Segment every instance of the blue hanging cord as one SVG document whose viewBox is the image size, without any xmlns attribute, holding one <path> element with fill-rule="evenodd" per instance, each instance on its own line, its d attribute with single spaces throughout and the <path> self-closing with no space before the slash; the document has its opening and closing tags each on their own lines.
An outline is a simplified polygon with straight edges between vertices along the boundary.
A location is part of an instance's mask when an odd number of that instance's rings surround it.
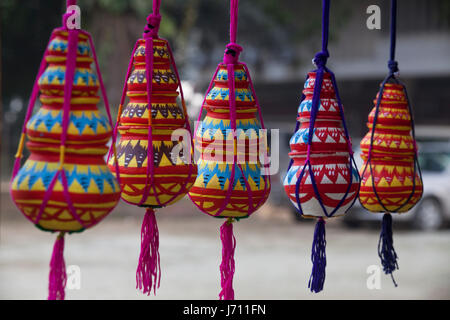
<svg viewBox="0 0 450 320">
<path fill-rule="evenodd" d="M 308 146 L 311 146 L 312 142 L 313 130 L 320 103 L 320 94 L 322 86 L 323 77 L 326 69 L 326 64 L 329 54 L 327 47 L 328 45 L 329 20 L 330 4 L 330 0 L 323 0 L 322 23 L 322 51 L 316 54 L 313 60 L 317 67 L 315 84 L 310 117 L 310 122 L 308 138 Z M 309 280 L 308 287 L 312 292 L 317 293 L 323 290 L 326 274 L 326 242 L 325 221 L 321 216 L 316 224 L 312 245 L 311 260 L 313 265 L 311 274 Z M 309 172 L 311 176 L 311 182 L 318 201 L 322 208 L 326 216 L 329 216 L 324 206 L 314 178 L 310 160 L 308 159 Z M 298 194 L 300 182 L 299 178 L 296 187 L 296 195 Z M 296 200 L 300 209 L 301 207 L 298 195 Z M 305 165 L 302 171 L 307 167 Z"/>
<path fill-rule="evenodd" d="M 380 258 L 384 273 L 389 274 L 396 288 L 397 284 L 393 276 L 393 272 L 398 269 L 398 265 L 397 261 L 398 257 L 394 248 L 393 243 L 392 217 L 380 200 L 373 181 L 372 182 L 373 188 L 378 201 L 386 212 L 383 216 L 381 230 L 378 245 L 378 254 Z M 396 35 L 396 26 L 397 4 L 397 0 L 391 0 L 390 34 L 390 59 L 388 62 L 389 74 L 382 83 L 377 101 L 374 121 L 372 126 L 371 147 L 374 139 L 374 134 L 380 105 L 385 85 L 390 79 L 396 80 L 394 75 L 399 71 L 397 62 L 395 59 Z M 413 185 L 413 189 L 408 200 L 403 203 L 403 207 L 407 203 L 414 193 L 415 187 L 415 168 L 414 166 Z M 369 155 L 368 162 L 370 165 L 370 170 L 371 176 L 373 171 L 371 163 L 371 155 Z"/>
<path fill-rule="evenodd" d="M 411 105 L 407 93 L 405 85 L 396 78 L 396 76 L 399 70 L 397 61 L 395 60 L 396 38 L 397 0 L 391 0 L 390 33 L 390 55 L 388 63 L 389 73 L 382 83 L 379 91 L 375 108 L 375 112 L 370 143 L 371 149 L 374 141 L 375 130 L 376 126 L 382 97 L 385 86 L 390 80 L 402 86 L 407 100 L 408 108 L 410 114 L 412 127 L 412 135 L 415 142 L 414 120 Z M 378 246 L 378 254 L 385 273 L 390 275 L 395 286 L 398 286 L 393 276 L 393 272 L 399 268 L 397 263 L 398 257 L 393 245 L 392 217 L 389 211 L 382 202 L 376 189 L 375 182 L 372 180 L 372 187 L 378 202 L 385 211 L 382 221 L 382 226 Z M 409 203 L 415 193 L 416 187 L 416 173 L 419 173 L 419 178 L 422 182 L 422 176 L 417 159 L 416 151 L 414 156 L 413 181 L 412 190 L 408 198 L 400 205 L 390 212 L 397 212 Z M 373 170 L 371 161 L 372 155 L 370 151 L 362 175 L 363 177 L 368 166 L 370 173 L 373 177 Z"/>
<path fill-rule="evenodd" d="M 390 30 L 390 59 L 388 62 L 388 67 L 391 75 L 396 73 L 399 71 L 398 67 L 398 63 L 395 59 L 396 41 L 396 34 L 397 4 L 397 0 L 391 0 L 391 9 Z"/>
<path fill-rule="evenodd" d="M 391 213 L 385 213 L 383 217 L 382 224 L 382 228 L 378 244 L 378 254 L 381 260 L 383 270 L 385 274 L 390 274 L 395 287 L 397 287 L 397 284 L 393 276 L 393 272 L 397 269 L 399 269 L 397 261 L 398 257 L 394 248 L 393 243 L 392 218 Z"/>
<path fill-rule="evenodd" d="M 329 21 L 330 4 L 330 0 L 323 0 L 322 21 L 322 51 L 318 52 L 315 56 L 313 60 L 313 61 L 316 65 L 319 71 L 319 69 L 321 69 L 325 68 L 326 63 L 328 58 L 329 58 L 329 53 L 327 48 L 328 46 Z"/>
<path fill-rule="evenodd" d="M 309 131 L 307 144 L 309 151 L 312 144 L 312 139 L 314 126 L 320 104 L 320 94 L 322 86 L 323 77 L 326 72 L 330 74 L 333 86 L 336 92 L 336 97 L 341 115 L 346 138 L 350 141 L 348 132 L 344 117 L 343 110 L 334 74 L 325 66 L 329 57 L 328 44 L 330 5 L 330 0 L 323 0 L 322 23 L 322 50 L 316 54 L 313 61 L 317 68 L 315 71 L 316 75 L 309 122 Z M 326 257 L 325 251 L 326 247 L 325 230 L 325 221 L 323 217 L 320 217 L 316 224 L 313 240 L 311 258 L 313 265 L 312 271 L 308 285 L 311 291 L 316 293 L 322 291 L 325 279 Z M 311 178 L 311 184 L 319 204 L 323 210 L 324 216 L 331 217 L 341 208 L 350 191 L 353 181 L 353 174 L 355 171 L 359 181 L 359 173 L 355 170 L 356 166 L 349 142 L 349 164 L 350 182 L 345 194 L 334 209 L 328 213 L 321 198 L 318 185 L 316 184 L 308 151 L 307 159 L 302 169 L 299 174 L 295 187 L 295 194 L 298 211 L 300 215 L 304 215 L 300 201 L 300 184 L 305 174 L 309 174 Z M 290 169 L 293 163 L 293 159 L 291 159 L 288 170 Z M 296 131 L 299 129 L 299 123 L 297 120 Z M 356 196 L 350 206 L 351 207 L 356 200 Z M 302 101 L 305 98 L 303 94 Z M 304 172 L 309 169 L 308 173 Z"/>
<path fill-rule="evenodd" d="M 308 288 L 313 292 L 317 293 L 323 290 L 325 280 L 326 270 L 326 241 L 325 222 L 323 218 L 320 218 L 317 222 L 315 227 L 314 238 L 312 246 L 311 259 L 313 266 L 312 272 L 309 279 Z"/>
</svg>

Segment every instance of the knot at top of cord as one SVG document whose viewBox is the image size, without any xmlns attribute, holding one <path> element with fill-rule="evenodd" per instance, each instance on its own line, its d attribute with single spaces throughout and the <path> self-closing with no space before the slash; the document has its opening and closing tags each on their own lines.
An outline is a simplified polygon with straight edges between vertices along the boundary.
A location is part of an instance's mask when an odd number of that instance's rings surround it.
<svg viewBox="0 0 450 320">
<path fill-rule="evenodd" d="M 147 18 L 147 24 L 145 27 L 143 35 L 144 38 L 157 38 L 161 20 L 161 15 L 152 13 Z"/>
<path fill-rule="evenodd" d="M 223 62 L 226 64 L 235 64 L 238 62 L 240 53 L 242 52 L 243 48 L 239 45 L 235 43 L 229 43 L 226 47 L 224 54 L 224 57 Z"/>
<path fill-rule="evenodd" d="M 389 60 L 388 63 L 388 67 L 390 71 L 391 74 L 395 74 L 395 73 L 399 72 L 398 63 L 397 61 L 393 60 Z"/>
<path fill-rule="evenodd" d="M 319 68 L 321 68 L 325 67 L 325 66 L 329 57 L 329 53 L 327 49 L 316 54 L 313 60 L 314 64 Z"/>
</svg>

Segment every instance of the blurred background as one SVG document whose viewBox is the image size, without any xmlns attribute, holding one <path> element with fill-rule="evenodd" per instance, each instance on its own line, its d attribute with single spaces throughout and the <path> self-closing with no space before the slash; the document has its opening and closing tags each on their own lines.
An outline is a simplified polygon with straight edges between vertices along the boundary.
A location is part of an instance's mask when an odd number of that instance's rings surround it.
<svg viewBox="0 0 450 320">
<path fill-rule="evenodd" d="M 394 237 L 400 268 L 395 274 L 399 287 L 394 288 L 389 277 L 382 275 L 381 290 L 369 290 L 366 285 L 368 266 L 380 264 L 376 250 L 381 214 L 366 213 L 358 204 L 343 218 L 330 220 L 327 224 L 327 278 L 324 292 L 314 295 L 308 292 L 307 283 L 311 267 L 310 254 L 314 224 L 296 216 L 281 185 L 288 163 L 289 139 L 294 130 L 296 114 L 306 73 L 313 68 L 311 60 L 320 49 L 321 33 L 321 1 L 303 0 L 240 0 L 238 42 L 245 48 L 240 58 L 249 65 L 267 128 L 280 129 L 280 172 L 272 177 L 272 190 L 268 203 L 251 218 L 236 224 L 235 233 L 237 239 L 235 289 L 237 298 L 248 299 L 450 299 L 450 196 L 450 29 L 450 0 L 398 0 L 397 57 L 401 79 L 406 84 L 414 112 L 424 183 L 424 198 L 412 211 L 400 217 L 394 216 Z M 27 221 L 12 204 L 8 191 L 8 182 L 32 85 L 52 29 L 60 25 L 66 2 L 61 0 L 2 0 L 0 4 L 1 34 L 1 111 L 0 284 L 0 299 L 46 299 L 48 265 L 54 237 L 37 229 Z M 389 46 L 389 0 L 333 0 L 331 6 L 330 37 L 328 66 L 335 72 L 357 160 L 361 166 L 358 150 L 359 141 L 366 132 L 366 121 L 380 83 L 387 73 Z M 163 276 L 157 299 L 216 299 L 219 291 L 219 267 L 221 250 L 218 229 L 221 222 L 201 214 L 187 198 L 158 212 Z M 68 299 L 130 299 L 145 298 L 134 289 L 134 274 L 139 251 L 140 224 L 144 214 L 141 209 L 121 203 L 101 224 L 82 234 L 68 237 L 66 243 L 66 264 L 80 266 L 82 274 L 81 289 L 67 291 Z M 229 0 L 162 0 L 160 36 L 170 40 L 181 75 L 191 120 L 198 115 L 204 93 L 228 41 L 229 17 Z M 81 11 L 81 27 L 92 34 L 112 109 L 115 118 L 128 62 L 134 42 L 141 36 L 153 2 L 149 0 L 78 0 Z M 381 9 L 381 30 L 369 30 L 366 26 L 368 5 L 378 5 Z"/>
</svg>

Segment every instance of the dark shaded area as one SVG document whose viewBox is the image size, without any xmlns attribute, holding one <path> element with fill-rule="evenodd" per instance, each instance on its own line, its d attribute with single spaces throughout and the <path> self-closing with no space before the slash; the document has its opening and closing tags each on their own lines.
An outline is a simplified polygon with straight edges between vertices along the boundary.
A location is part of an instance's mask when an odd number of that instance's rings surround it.
<svg viewBox="0 0 450 320">
<path fill-rule="evenodd" d="M 450 89 L 450 76 L 440 78 L 414 78 L 400 79 L 405 83 L 413 109 L 416 125 L 450 125 Z M 367 131 L 366 124 L 368 114 L 373 107 L 373 102 L 382 79 L 376 80 L 346 80 L 339 80 L 339 75 L 336 75 L 346 118 L 351 135 L 355 137 L 362 137 Z M 283 83 L 254 83 L 260 103 L 264 109 L 264 117 L 267 122 L 284 122 L 291 118 L 292 125 L 296 125 L 294 121 L 301 96 L 301 92 L 304 83 L 303 80 Z"/>
<path fill-rule="evenodd" d="M 63 1 L 57 0 L 35 1 L 25 1 L 3 0 L 0 6 L 1 12 L 1 30 L 2 52 L 2 89 L 4 102 L 9 101 L 12 95 L 23 97 L 27 97 L 30 95 L 33 83 L 38 70 L 41 59 L 49 39 L 52 30 L 61 24 L 61 18 L 64 11 L 63 6 Z M 10 4 L 15 2 L 15 6 Z"/>
</svg>

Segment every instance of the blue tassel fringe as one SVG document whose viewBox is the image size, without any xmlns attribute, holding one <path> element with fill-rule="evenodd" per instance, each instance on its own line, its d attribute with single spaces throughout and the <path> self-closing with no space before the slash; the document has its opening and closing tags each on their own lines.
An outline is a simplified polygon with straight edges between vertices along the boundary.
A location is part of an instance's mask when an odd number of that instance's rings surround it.
<svg viewBox="0 0 450 320">
<path fill-rule="evenodd" d="M 324 283 L 325 279 L 326 259 L 326 243 L 325 222 L 323 218 L 321 218 L 317 221 L 315 229 L 313 242 L 312 247 L 311 259 L 313 264 L 312 272 L 309 280 L 308 287 L 313 292 L 317 293 L 323 290 Z"/>
<path fill-rule="evenodd" d="M 382 224 L 382 229 L 380 234 L 380 238 L 378 244 L 378 254 L 380 258 L 385 274 L 390 274 L 393 282 L 397 288 L 397 283 L 396 283 L 392 273 L 397 269 L 399 269 L 397 261 L 398 257 L 393 246 L 392 218 L 391 214 L 385 213 L 383 217 Z"/>
</svg>

